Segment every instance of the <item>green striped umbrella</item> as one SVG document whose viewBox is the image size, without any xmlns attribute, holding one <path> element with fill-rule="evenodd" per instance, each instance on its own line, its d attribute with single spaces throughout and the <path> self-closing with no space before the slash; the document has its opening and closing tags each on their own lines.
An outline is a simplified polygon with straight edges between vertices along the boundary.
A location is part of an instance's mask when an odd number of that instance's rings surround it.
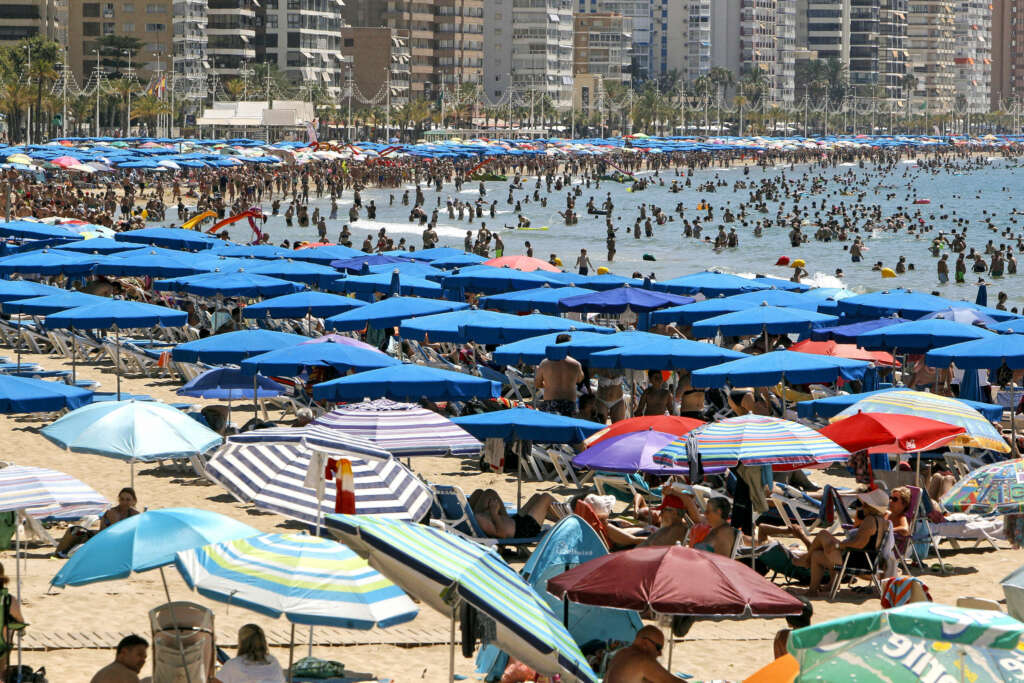
<svg viewBox="0 0 1024 683">
<path fill-rule="evenodd" d="M 560 674 L 563 681 L 595 683 L 598 679 L 571 636 L 544 600 L 493 550 L 432 527 L 372 516 L 338 515 L 328 514 L 327 527 L 383 574 L 409 593 L 452 619 L 453 641 L 455 616 L 463 602 L 475 609 L 487 623 L 484 632 L 493 632 L 493 644 L 540 673 L 548 675 Z"/>
<path fill-rule="evenodd" d="M 921 602 L 878 612 L 850 616 L 794 631 L 788 639 L 788 650 L 800 663 L 799 683 L 814 681 L 883 681 L 887 683 L 943 683 L 1020 681 L 1024 676 L 1024 624 L 1001 612 L 974 610 L 927 602 Z"/>
</svg>

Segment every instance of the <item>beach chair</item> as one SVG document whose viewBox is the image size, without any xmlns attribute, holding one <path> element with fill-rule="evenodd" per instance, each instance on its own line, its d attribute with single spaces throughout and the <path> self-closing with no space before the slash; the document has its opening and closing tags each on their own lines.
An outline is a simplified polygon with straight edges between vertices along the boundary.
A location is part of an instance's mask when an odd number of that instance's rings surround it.
<svg viewBox="0 0 1024 683">
<path fill-rule="evenodd" d="M 48 353 L 52 348 L 52 344 L 48 338 L 34 329 L 27 327 L 20 328 L 20 337 L 22 342 L 29 352 L 37 354 Z"/>
<path fill-rule="evenodd" d="M 506 382 L 504 383 L 507 387 L 504 394 L 505 398 L 517 400 L 523 402 L 533 402 L 535 394 L 533 383 L 533 379 L 525 376 L 515 368 L 508 366 L 505 371 Z"/>
<path fill-rule="evenodd" d="M 882 608 L 887 609 L 917 602 L 932 601 L 928 588 L 919 578 L 910 576 L 887 577 L 882 583 L 882 589 L 880 598 Z"/>
<path fill-rule="evenodd" d="M 487 536 L 480 527 L 475 515 L 462 489 L 457 486 L 436 484 L 432 485 L 436 506 L 435 511 L 440 513 L 440 519 L 431 519 L 432 525 L 483 545 L 500 547 L 533 545 L 538 542 L 550 527 L 543 528 L 540 536 L 529 538 L 511 538 L 497 539 Z"/>
<path fill-rule="evenodd" d="M 958 607 L 969 609 L 975 609 L 999 612 L 1004 612 L 1000 603 L 994 600 L 981 598 L 970 596 L 964 596 L 958 598 L 955 604 Z"/>
<path fill-rule="evenodd" d="M 575 470 L 570 461 L 575 455 L 561 447 L 545 447 L 534 445 L 532 455 L 539 467 L 549 466 L 551 471 L 547 474 L 554 474 L 558 481 L 564 485 L 578 487 L 580 483 Z M 544 479 L 551 479 L 547 475 Z"/>
<path fill-rule="evenodd" d="M 897 563 L 895 555 L 895 538 L 891 522 L 886 521 L 886 528 L 881 545 L 876 555 L 876 560 L 872 560 L 870 553 L 867 557 L 868 569 L 856 569 L 849 567 L 850 551 L 843 552 L 843 561 L 840 571 L 834 575 L 830 593 L 830 600 L 834 600 L 837 593 L 842 584 L 843 580 L 847 574 L 854 574 L 867 575 L 875 588 L 881 596 L 882 590 L 880 574 L 887 576 L 892 574 Z"/>
<path fill-rule="evenodd" d="M 152 683 L 179 683 L 187 678 L 195 683 L 205 683 L 213 678 L 216 659 L 214 616 L 212 610 L 195 603 L 180 601 L 165 604 L 152 609 L 149 613 L 152 632 L 153 666 Z"/>
</svg>

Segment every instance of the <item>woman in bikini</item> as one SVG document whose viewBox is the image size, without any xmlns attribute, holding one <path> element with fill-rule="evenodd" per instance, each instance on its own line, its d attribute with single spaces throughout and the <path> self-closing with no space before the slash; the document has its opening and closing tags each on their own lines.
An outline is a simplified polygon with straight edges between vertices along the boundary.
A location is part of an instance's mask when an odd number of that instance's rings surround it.
<svg viewBox="0 0 1024 683">
<path fill-rule="evenodd" d="M 676 399 L 679 406 L 679 416 L 703 420 L 706 399 L 704 390 L 693 388 L 691 381 L 691 372 L 686 370 L 678 370 L 679 380 L 676 389 Z"/>
<path fill-rule="evenodd" d="M 597 412 L 604 421 L 609 419 L 613 423 L 625 419 L 626 414 L 621 376 L 615 370 L 596 369 L 592 372 L 597 378 L 598 386 L 595 396 L 597 403 Z"/>
<path fill-rule="evenodd" d="M 727 498 L 717 496 L 708 500 L 705 517 L 710 528 L 704 536 L 698 540 L 695 537 L 691 545 L 696 549 L 730 557 L 736 540 L 736 534 L 740 532 L 729 524 L 729 516 L 731 512 L 731 505 Z M 698 535 L 695 530 L 694 537 Z"/>
</svg>

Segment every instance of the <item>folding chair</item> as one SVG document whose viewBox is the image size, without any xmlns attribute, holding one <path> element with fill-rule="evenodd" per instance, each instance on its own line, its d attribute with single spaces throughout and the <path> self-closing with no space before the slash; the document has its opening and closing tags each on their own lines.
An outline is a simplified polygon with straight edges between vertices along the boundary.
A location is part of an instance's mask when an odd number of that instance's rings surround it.
<svg viewBox="0 0 1024 683">
<path fill-rule="evenodd" d="M 538 543 L 550 527 L 543 528 L 539 536 L 531 538 L 509 538 L 497 539 L 487 536 L 480 527 L 475 515 L 462 489 L 457 486 L 434 484 L 433 488 L 437 509 L 441 514 L 441 519 L 431 520 L 431 524 L 486 546 L 523 546 Z"/>
<path fill-rule="evenodd" d="M 843 555 L 843 562 L 840 571 L 835 575 L 830 592 L 830 600 L 834 600 L 837 593 L 847 573 L 867 575 L 881 596 L 882 588 L 879 577 L 880 570 L 888 575 L 896 564 L 895 551 L 895 540 L 891 522 L 886 521 L 886 527 L 881 544 L 873 560 L 871 553 L 866 553 L 867 569 L 857 569 L 849 567 L 850 552 L 863 552 L 847 550 Z"/>
</svg>

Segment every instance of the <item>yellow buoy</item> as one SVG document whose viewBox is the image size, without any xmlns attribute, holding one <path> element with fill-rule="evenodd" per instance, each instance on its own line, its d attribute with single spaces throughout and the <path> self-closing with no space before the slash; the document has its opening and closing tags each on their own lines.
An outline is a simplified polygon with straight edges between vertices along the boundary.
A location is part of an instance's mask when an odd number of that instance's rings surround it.
<svg viewBox="0 0 1024 683">
<path fill-rule="evenodd" d="M 561 259 L 557 257 L 555 257 L 554 261 L 554 265 L 561 267 L 563 265 Z"/>
<path fill-rule="evenodd" d="M 801 268 L 805 266 L 806 262 L 802 259 L 796 259 L 791 262 L 791 266 L 795 268 Z"/>
<path fill-rule="evenodd" d="M 890 268 L 881 268 L 881 274 L 882 278 L 892 278 L 896 277 L 896 273 Z"/>
<path fill-rule="evenodd" d="M 602 275 L 611 273 L 610 272 L 610 271 L 607 267 L 603 266 L 599 266 L 597 270 L 597 274 Z"/>
</svg>

